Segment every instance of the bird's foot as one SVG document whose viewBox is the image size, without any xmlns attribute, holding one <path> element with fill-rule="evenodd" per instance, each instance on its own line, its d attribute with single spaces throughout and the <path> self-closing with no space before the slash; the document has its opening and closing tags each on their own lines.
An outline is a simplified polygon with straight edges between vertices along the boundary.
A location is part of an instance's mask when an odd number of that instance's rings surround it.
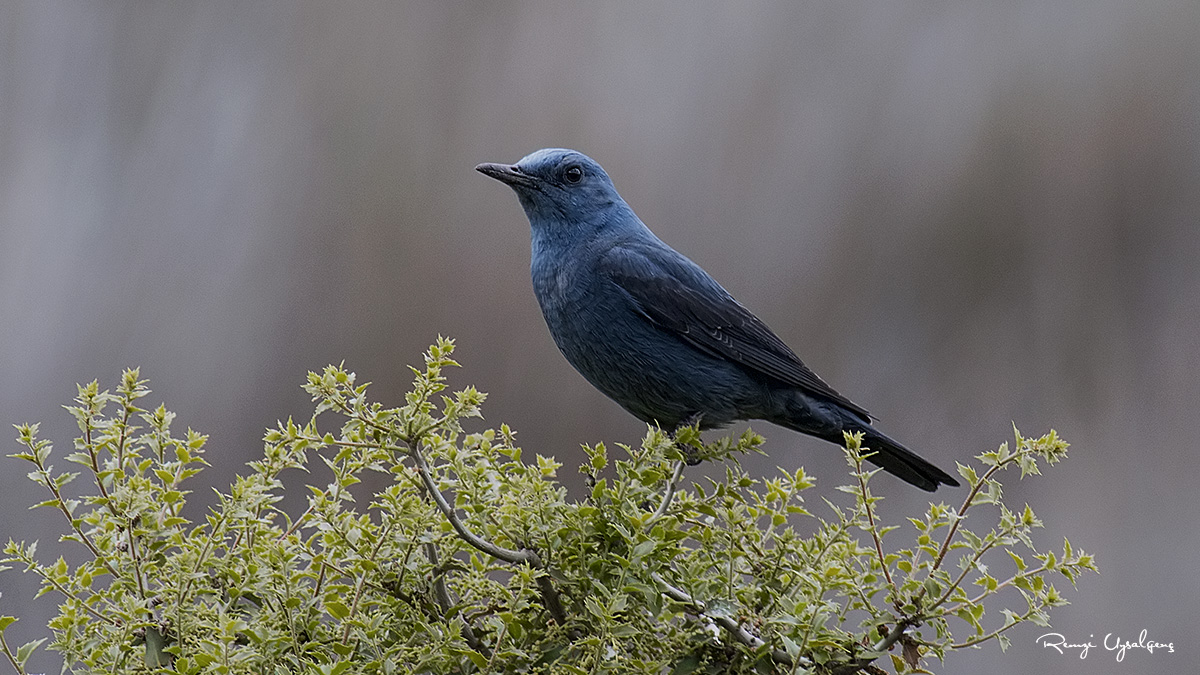
<svg viewBox="0 0 1200 675">
<path fill-rule="evenodd" d="M 672 439 L 678 440 L 678 434 L 680 430 L 686 427 L 696 426 L 698 427 L 703 417 L 703 412 L 694 412 L 679 422 L 675 427 L 671 433 Z M 686 445 L 679 445 L 677 444 L 687 466 L 695 466 L 701 463 L 702 459 L 699 454 L 696 448 Z"/>
</svg>

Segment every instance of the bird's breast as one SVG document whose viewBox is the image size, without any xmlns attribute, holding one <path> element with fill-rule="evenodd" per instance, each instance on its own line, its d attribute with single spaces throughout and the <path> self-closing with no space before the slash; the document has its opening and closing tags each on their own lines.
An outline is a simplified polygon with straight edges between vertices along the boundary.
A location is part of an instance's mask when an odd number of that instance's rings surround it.
<svg viewBox="0 0 1200 675">
<path fill-rule="evenodd" d="M 580 303 L 584 294 L 578 283 L 579 273 L 567 265 L 566 264 L 535 266 L 532 271 L 532 281 L 536 297 L 547 319 L 550 319 L 550 314 L 567 310 Z"/>
</svg>

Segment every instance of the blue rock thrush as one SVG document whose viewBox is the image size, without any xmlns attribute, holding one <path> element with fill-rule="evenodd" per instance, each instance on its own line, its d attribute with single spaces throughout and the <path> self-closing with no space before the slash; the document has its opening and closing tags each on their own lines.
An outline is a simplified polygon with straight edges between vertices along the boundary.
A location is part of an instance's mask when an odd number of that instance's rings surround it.
<svg viewBox="0 0 1200 675">
<path fill-rule="evenodd" d="M 959 485 L 954 478 L 871 426 L 872 415 L 825 383 L 774 333 L 696 264 L 658 239 L 623 200 L 600 165 L 581 153 L 564 149 L 542 149 L 512 165 L 485 163 L 475 169 L 513 188 L 532 226 L 532 284 L 551 335 L 566 358 L 590 383 L 642 421 L 670 430 L 698 421 L 701 428 L 717 428 L 741 419 L 761 419 L 841 445 L 844 431 L 865 433 L 863 444 L 874 452 L 868 460 L 921 489 L 934 492 L 940 484 Z"/>
</svg>

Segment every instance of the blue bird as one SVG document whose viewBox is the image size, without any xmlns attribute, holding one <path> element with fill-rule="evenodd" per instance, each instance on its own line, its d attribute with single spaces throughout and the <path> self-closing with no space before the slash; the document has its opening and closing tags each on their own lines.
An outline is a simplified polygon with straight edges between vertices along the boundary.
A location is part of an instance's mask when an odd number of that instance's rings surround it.
<svg viewBox="0 0 1200 675">
<path fill-rule="evenodd" d="M 620 196 L 603 168 L 588 156 L 568 149 L 541 149 L 513 164 L 479 163 L 476 170 L 513 188 L 532 226 L 531 274 L 534 291 L 553 339 L 570 364 L 596 388 L 641 420 L 671 431 L 698 421 L 701 429 L 719 428 L 736 420 L 759 419 L 842 445 L 844 431 L 864 433 L 863 444 L 875 453 L 868 460 L 923 490 L 934 491 L 940 484 L 959 485 L 954 478 L 874 428 L 868 411 L 838 393 L 807 367 L 781 339 L 696 264 L 657 238 Z"/>
</svg>

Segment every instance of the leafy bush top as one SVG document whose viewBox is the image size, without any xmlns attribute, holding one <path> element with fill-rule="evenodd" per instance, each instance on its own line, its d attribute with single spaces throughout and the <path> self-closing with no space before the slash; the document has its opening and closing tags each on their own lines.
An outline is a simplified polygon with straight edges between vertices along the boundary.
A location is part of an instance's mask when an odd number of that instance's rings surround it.
<svg viewBox="0 0 1200 675">
<path fill-rule="evenodd" d="M 670 436 L 652 427 L 639 447 L 585 446 L 588 495 L 573 501 L 556 479 L 562 464 L 540 454 L 527 463 L 508 426 L 467 433 L 462 421 L 478 416 L 485 396 L 470 386 L 449 396 L 443 370 L 452 365 L 453 341 L 441 339 L 427 353 L 402 407 L 388 408 L 367 398 L 368 387 L 341 366 L 310 374 L 305 387 L 316 403 L 314 416 L 304 425 L 289 421 L 266 433 L 264 455 L 218 497 L 201 523 L 184 518 L 185 481 L 203 469 L 206 437 L 191 430 L 174 436 L 172 412 L 137 407 L 149 392 L 137 370 L 127 370 L 114 393 L 82 385 L 71 411 L 82 432 L 67 460 L 83 470 L 57 473 L 37 424 L 18 425 L 21 458 L 35 467 L 28 476 L 51 493 L 39 506 L 60 510 L 69 524 L 63 537 L 83 546 L 87 557 L 80 565 L 40 560 L 35 544 L 8 542 L 5 560 L 41 577 L 43 590 L 61 601 L 49 644 L 75 672 L 264 673 L 684 673 L 857 672 L 888 652 L 898 673 L 919 668 L 919 656 L 972 646 L 994 638 L 1005 648 L 1004 631 L 1023 621 L 1046 624 L 1046 609 L 1066 603 L 1048 577 L 1096 569 L 1092 557 L 1064 542 L 1061 555 L 1036 550 L 1030 532 L 1042 524 L 1029 507 L 1006 507 L 998 477 L 1005 468 L 1019 467 L 1022 478 L 1065 457 L 1067 445 L 1053 432 L 979 455 L 979 467 L 958 465 L 967 490 L 960 507 L 935 503 L 905 526 L 883 525 L 859 438 L 847 436 L 850 503 L 838 504 L 826 494 L 816 516 L 803 498 L 815 481 L 801 469 L 756 479 L 739 468 L 737 455 L 761 450 L 762 438 L 750 431 L 705 444 L 694 427 Z M 314 454 L 333 475 L 325 486 L 309 486 L 308 509 L 293 515 L 280 508 L 283 471 L 307 469 Z M 724 478 L 683 484 L 685 460 L 723 462 Z M 42 639 L 12 650 L 1 632 L 15 617 L 0 617 L 0 647 L 19 673 Z M 355 487 L 369 471 L 390 474 L 391 484 L 364 500 Z M 71 498 L 63 489 L 83 473 L 92 483 L 87 495 Z M 985 622 L 985 610 L 1007 597 L 1020 605 L 996 610 L 1002 620 Z M 885 546 L 903 535 L 909 543 Z"/>
</svg>

